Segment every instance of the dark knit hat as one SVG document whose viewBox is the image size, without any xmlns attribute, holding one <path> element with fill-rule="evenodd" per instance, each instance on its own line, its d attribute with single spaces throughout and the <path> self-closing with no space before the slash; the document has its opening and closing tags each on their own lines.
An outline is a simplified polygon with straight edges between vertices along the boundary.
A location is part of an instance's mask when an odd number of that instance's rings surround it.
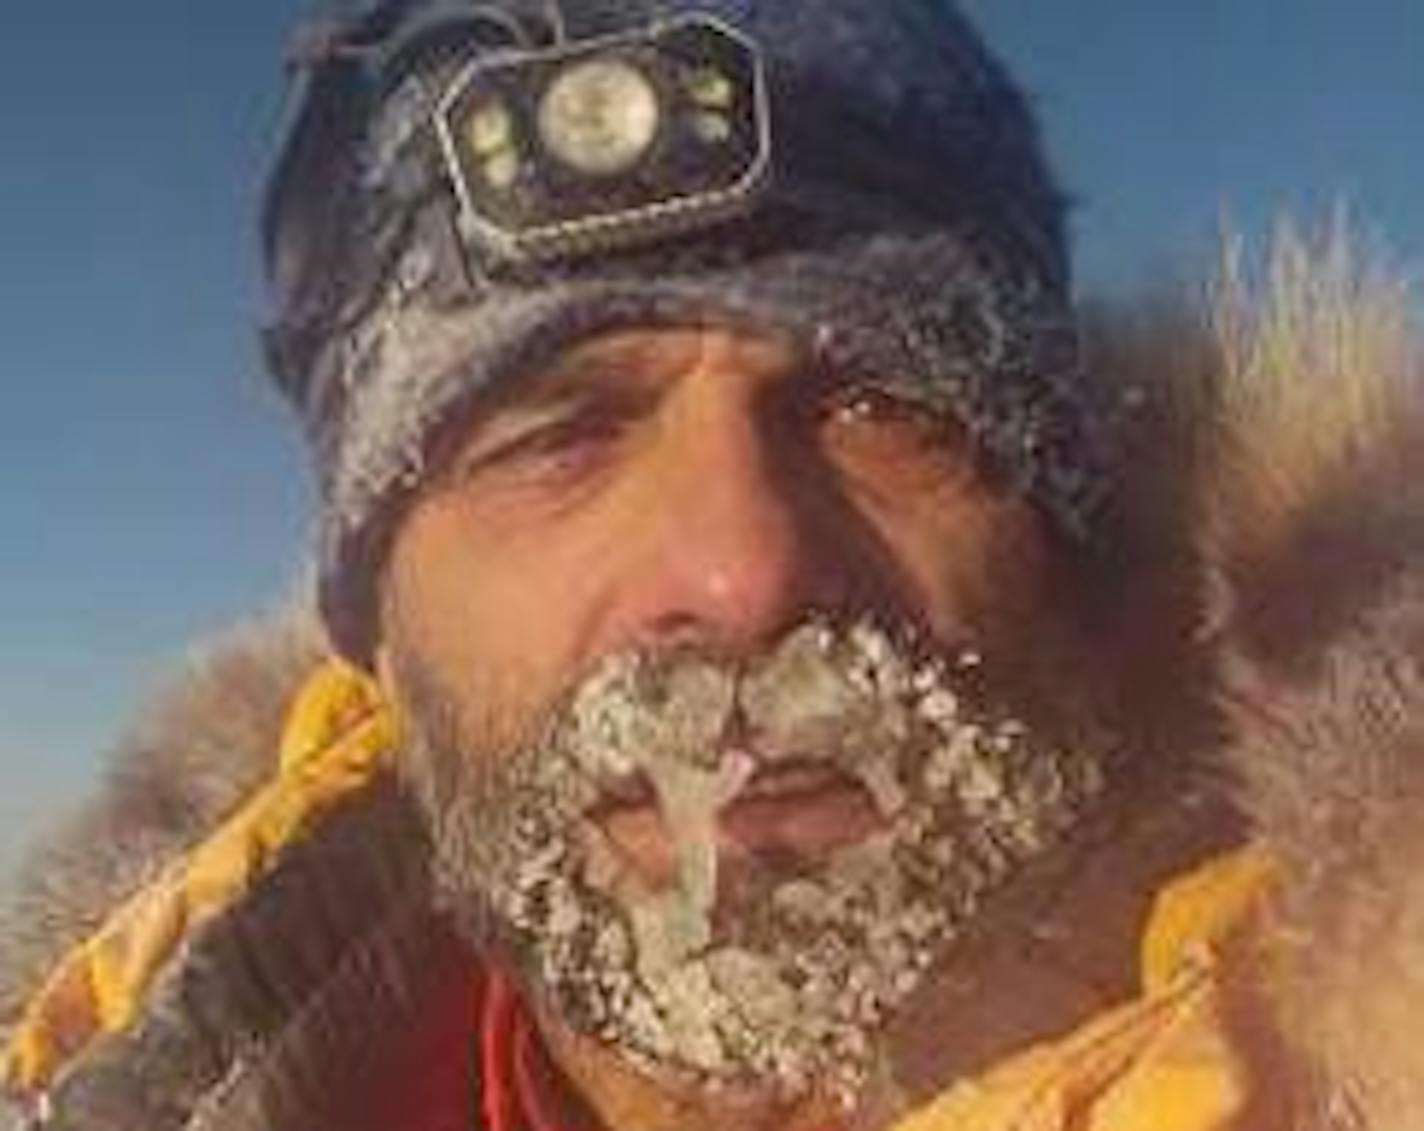
<svg viewBox="0 0 1424 1131">
<path fill-rule="evenodd" d="M 321 603 L 336 646 L 357 659 L 370 655 L 375 582 L 396 522 L 426 474 L 434 437 L 496 381 L 535 369 L 577 338 L 621 324 L 714 321 L 790 331 L 834 365 L 871 375 L 960 418 L 990 460 L 1068 534 L 1088 535 L 1113 479 L 1114 402 L 1079 370 L 1070 313 L 1062 201 L 1045 166 L 1034 122 L 1021 94 L 947 0 L 386 0 L 305 34 L 294 62 L 301 88 L 267 196 L 263 233 L 273 303 L 268 352 L 279 384 L 298 409 L 313 443 L 323 501 L 320 557 Z M 506 262 L 473 240 L 436 120 L 451 85 L 472 61 L 633 34 L 698 12 L 714 16 L 758 47 L 762 60 L 771 165 L 763 191 L 736 215 L 599 251 Z"/>
</svg>

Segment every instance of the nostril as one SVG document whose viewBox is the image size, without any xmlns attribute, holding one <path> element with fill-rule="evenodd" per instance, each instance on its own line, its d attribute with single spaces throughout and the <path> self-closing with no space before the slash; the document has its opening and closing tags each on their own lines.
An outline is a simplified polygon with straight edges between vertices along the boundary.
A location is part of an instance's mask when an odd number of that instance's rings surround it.
<svg viewBox="0 0 1424 1131">
<path fill-rule="evenodd" d="M 674 609 L 653 619 L 637 635 L 636 644 L 665 654 L 680 651 L 696 651 L 716 654 L 724 649 L 726 642 L 718 638 L 718 633 L 707 619 L 684 609 Z"/>
<path fill-rule="evenodd" d="M 598 800 L 588 814 L 595 819 L 601 819 L 617 811 L 653 806 L 657 799 L 656 792 L 646 772 L 639 770 L 605 783 Z"/>
</svg>

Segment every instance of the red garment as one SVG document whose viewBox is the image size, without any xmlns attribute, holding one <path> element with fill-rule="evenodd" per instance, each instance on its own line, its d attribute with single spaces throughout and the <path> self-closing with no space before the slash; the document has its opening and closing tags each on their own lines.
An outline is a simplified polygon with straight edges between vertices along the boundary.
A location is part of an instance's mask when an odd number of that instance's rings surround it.
<svg viewBox="0 0 1424 1131">
<path fill-rule="evenodd" d="M 508 980 L 497 972 L 472 966 L 462 950 L 446 974 L 432 980 L 435 986 L 418 1031 L 403 1035 L 379 1081 L 352 1106 L 359 1109 L 345 1127 L 377 1131 L 600 1131 L 600 1125 L 571 1091 L 550 1060 L 531 1015 Z"/>
<path fill-rule="evenodd" d="M 597 1122 L 574 1096 L 548 1057 L 536 1026 L 514 988 L 498 974 L 489 974 L 478 1010 L 483 1127 L 490 1131 L 599 1131 Z"/>
</svg>

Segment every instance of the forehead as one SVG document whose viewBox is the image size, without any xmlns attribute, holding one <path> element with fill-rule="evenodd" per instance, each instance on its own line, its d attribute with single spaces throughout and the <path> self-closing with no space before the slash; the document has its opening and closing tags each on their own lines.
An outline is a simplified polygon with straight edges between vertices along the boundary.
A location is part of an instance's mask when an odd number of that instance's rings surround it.
<svg viewBox="0 0 1424 1131">
<path fill-rule="evenodd" d="M 770 329 L 691 324 L 616 327 L 575 341 L 534 372 L 517 375 L 503 392 L 511 399 L 519 399 L 523 393 L 536 393 L 545 387 L 591 378 L 658 381 L 701 369 L 722 369 L 750 376 L 786 377 L 807 366 L 808 354 L 790 334 Z"/>
</svg>

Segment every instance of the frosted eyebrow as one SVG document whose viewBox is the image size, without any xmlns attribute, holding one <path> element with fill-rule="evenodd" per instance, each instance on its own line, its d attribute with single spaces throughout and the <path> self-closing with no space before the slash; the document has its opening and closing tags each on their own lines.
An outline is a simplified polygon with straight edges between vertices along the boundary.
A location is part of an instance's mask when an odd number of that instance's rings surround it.
<svg viewBox="0 0 1424 1131">
<path fill-rule="evenodd" d="M 535 373 L 508 381 L 504 396 L 491 405 L 491 413 L 503 407 L 500 402 L 529 404 L 624 391 L 660 389 L 668 385 L 678 366 L 656 339 L 646 341 L 614 338 L 594 341 L 570 348 Z"/>
</svg>

